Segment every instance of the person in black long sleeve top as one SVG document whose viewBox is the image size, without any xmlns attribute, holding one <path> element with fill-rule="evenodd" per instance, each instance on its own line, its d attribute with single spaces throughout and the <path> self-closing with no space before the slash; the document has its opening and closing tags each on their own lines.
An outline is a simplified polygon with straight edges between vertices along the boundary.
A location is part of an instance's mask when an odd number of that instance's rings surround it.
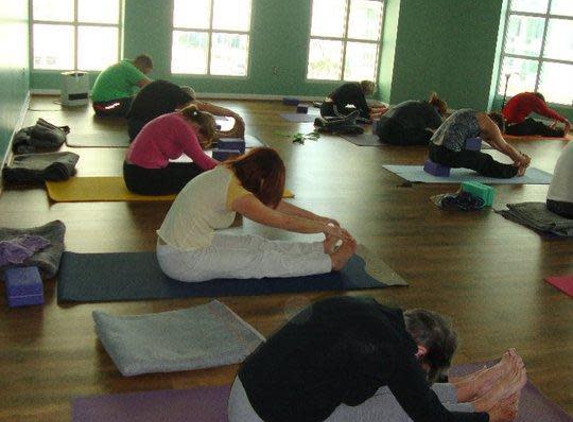
<svg viewBox="0 0 573 422">
<path fill-rule="evenodd" d="M 374 93 L 375 85 L 372 81 L 362 81 L 360 82 L 351 82 L 345 83 L 332 92 L 325 100 L 322 105 L 320 111 L 322 117 L 344 117 L 357 110 L 359 111 L 359 118 L 356 120 L 360 123 L 370 123 L 370 110 L 365 97 Z M 350 105 L 354 106 L 354 108 L 347 107 Z"/>
<path fill-rule="evenodd" d="M 371 298 L 334 297 L 314 303 L 297 315 L 249 356 L 240 369 L 229 398 L 229 422 L 313 422 L 359 420 L 367 414 L 374 420 L 429 422 L 452 421 L 495 421 L 512 420 L 497 418 L 500 413 L 511 415 L 515 399 L 504 399 L 523 387 L 524 372 L 512 363 L 507 362 L 485 377 L 489 383 L 512 380 L 511 386 L 494 387 L 487 400 L 477 401 L 475 406 L 466 404 L 459 407 L 463 412 L 451 412 L 443 406 L 427 378 L 436 378 L 449 365 L 456 346 L 456 336 L 444 319 L 437 314 L 421 310 L 404 313 L 400 310 L 384 307 Z M 463 394 L 450 387 L 448 400 L 455 402 Z M 491 408 L 495 417 L 490 419 L 487 413 L 474 411 L 479 408 Z M 427 342 L 426 346 L 415 340 L 410 331 Z M 501 373 L 511 366 L 514 371 L 501 377 Z M 441 337 L 435 338 L 435 331 L 441 332 Z M 371 406 L 376 402 L 385 403 L 381 406 Z M 373 408 L 378 419 L 372 417 Z M 475 397 L 473 391 L 468 397 Z"/>
</svg>

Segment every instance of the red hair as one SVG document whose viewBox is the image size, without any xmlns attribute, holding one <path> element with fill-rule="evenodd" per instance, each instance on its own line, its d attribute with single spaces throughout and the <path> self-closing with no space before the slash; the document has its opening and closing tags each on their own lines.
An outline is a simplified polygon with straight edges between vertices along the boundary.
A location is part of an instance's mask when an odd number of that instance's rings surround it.
<svg viewBox="0 0 573 422">
<path fill-rule="evenodd" d="M 266 205 L 272 208 L 276 208 L 281 201 L 284 189 L 286 172 L 284 163 L 277 152 L 274 149 L 265 147 L 254 148 L 245 155 L 224 162 L 233 172 L 244 188 L 255 195 L 258 199 Z"/>
</svg>

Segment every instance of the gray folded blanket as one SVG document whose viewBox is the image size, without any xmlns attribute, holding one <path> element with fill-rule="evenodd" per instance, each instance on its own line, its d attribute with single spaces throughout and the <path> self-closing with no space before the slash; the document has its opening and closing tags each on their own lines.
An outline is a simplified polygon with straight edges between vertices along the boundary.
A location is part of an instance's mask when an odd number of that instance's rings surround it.
<svg viewBox="0 0 573 422">
<path fill-rule="evenodd" d="M 37 247 L 30 256 L 25 257 L 17 263 L 11 262 L 7 262 L 0 267 L 0 273 L 9 268 L 25 266 L 37 266 L 43 278 L 53 278 L 56 274 L 59 268 L 60 262 L 64 249 L 64 244 L 65 226 L 63 222 L 56 220 L 39 227 L 19 229 L 7 228 L 0 228 L 0 243 L 7 244 L 21 245 L 23 240 L 27 235 L 42 238 L 49 243 L 48 245 L 42 244 L 42 247 Z"/>
<path fill-rule="evenodd" d="M 79 159 L 79 155 L 69 152 L 56 152 L 54 153 L 32 154 L 27 154 L 15 156 L 12 164 L 6 166 L 3 170 L 3 177 L 7 182 L 42 183 L 47 180 L 57 181 L 69 179 L 76 171 L 75 167 Z"/>
<path fill-rule="evenodd" d="M 546 207 L 546 203 L 542 202 L 524 202 L 526 203 L 507 204 L 508 210 L 496 210 L 496 212 L 508 219 L 536 230 L 564 237 L 573 237 L 573 219 L 569 219 L 550 212 Z"/>
<path fill-rule="evenodd" d="M 223 304 L 215 300 L 209 303 L 191 308 L 154 314 L 129 316 L 113 316 L 101 311 L 93 311 L 96 333 L 115 364 L 124 376 L 129 376 L 147 373 L 180 371 L 234 364 L 242 361 L 264 341 L 264 337 Z"/>
</svg>

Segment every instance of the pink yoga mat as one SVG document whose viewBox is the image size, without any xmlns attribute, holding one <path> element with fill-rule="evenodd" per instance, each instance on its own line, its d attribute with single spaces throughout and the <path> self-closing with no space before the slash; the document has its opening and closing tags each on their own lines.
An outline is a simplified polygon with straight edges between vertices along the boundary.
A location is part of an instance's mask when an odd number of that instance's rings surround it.
<svg viewBox="0 0 573 422">
<path fill-rule="evenodd" d="M 134 422 L 138 421 L 187 422 L 227 422 L 227 414 L 226 407 L 230 386 L 200 387 L 182 390 L 165 390 L 145 392 L 117 394 L 73 399 L 72 407 L 72 422 Z M 528 382 L 522 391 L 520 406 L 517 422 L 572 422 L 573 418 L 569 416 L 559 407 L 541 394 L 537 388 Z M 451 371 L 452 375 L 459 376 L 476 371 L 481 368 L 484 364 L 467 364 L 454 367 Z"/>
<path fill-rule="evenodd" d="M 566 276 L 553 276 L 545 278 L 545 281 L 566 294 L 571 297 L 573 297 L 573 275 Z"/>
</svg>

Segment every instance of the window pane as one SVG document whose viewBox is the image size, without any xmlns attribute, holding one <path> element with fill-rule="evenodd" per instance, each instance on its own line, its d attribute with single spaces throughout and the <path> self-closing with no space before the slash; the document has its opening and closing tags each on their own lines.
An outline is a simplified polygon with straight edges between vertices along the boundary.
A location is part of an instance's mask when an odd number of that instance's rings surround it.
<svg viewBox="0 0 573 422">
<path fill-rule="evenodd" d="M 567 16 L 573 16 L 573 2 L 570 0 L 553 0 L 551 4 L 551 13 L 553 14 Z"/>
<path fill-rule="evenodd" d="M 547 58 L 573 61 L 573 20 L 559 19 L 550 19 L 548 28 L 543 56 Z M 569 77 L 573 77 L 572 73 Z"/>
<path fill-rule="evenodd" d="M 102 70 L 118 61 L 118 29 L 109 27 L 81 26 L 78 29 L 78 68 L 82 70 Z"/>
<path fill-rule="evenodd" d="M 92 0 L 78 0 L 78 22 L 103 23 L 115 24 L 119 23 L 119 0 L 100 0 L 96 1 Z"/>
<path fill-rule="evenodd" d="M 377 44 L 369 43 L 347 42 L 345 62 L 344 80 L 350 81 L 369 80 L 374 81 L 375 79 L 377 64 Z"/>
<path fill-rule="evenodd" d="M 309 49 L 309 61 L 307 78 L 310 79 L 335 80 L 340 80 L 342 72 L 341 66 L 343 45 L 342 41 L 336 41 L 311 39 Z"/>
<path fill-rule="evenodd" d="M 381 26 L 383 11 L 383 3 L 379 1 L 363 0 L 351 0 L 348 34 L 349 38 L 369 40 L 376 41 L 380 39 Z"/>
<path fill-rule="evenodd" d="M 210 0 L 195 0 L 191 1 L 187 0 L 174 0 L 174 10 L 173 23 L 174 27 L 185 28 L 204 29 L 208 29 L 210 25 Z"/>
<path fill-rule="evenodd" d="M 505 53 L 532 56 L 539 56 L 541 49 L 544 26 L 544 19 L 540 18 L 520 16 L 512 15 L 509 20 L 505 44 Z"/>
<path fill-rule="evenodd" d="M 207 74 L 207 63 L 209 39 L 207 33 L 201 32 L 191 32 L 173 31 L 172 57 L 171 68 L 172 73 L 180 73 L 203 74 Z"/>
<path fill-rule="evenodd" d="M 534 60 L 529 60 L 517 58 L 505 57 L 503 60 L 498 93 L 503 94 L 505 87 L 505 82 L 508 78 L 508 84 L 507 95 L 512 96 L 521 92 L 528 91 L 534 91 L 535 87 L 538 68 L 538 62 Z"/>
<path fill-rule="evenodd" d="M 74 21 L 74 0 L 33 0 L 33 20 L 63 21 Z"/>
<path fill-rule="evenodd" d="M 34 69 L 74 70 L 74 28 L 70 25 L 61 25 L 35 24 L 33 27 L 33 41 Z"/>
<path fill-rule="evenodd" d="M 527 12 L 536 13 L 547 13 L 548 0 L 511 0 L 511 11 Z M 564 0 L 569 1 L 571 0 Z"/>
<path fill-rule="evenodd" d="M 213 33 L 213 40 L 210 73 L 214 75 L 223 75 L 246 76 L 247 72 L 248 42 L 248 36 L 237 34 L 221 34 Z"/>
<path fill-rule="evenodd" d="M 249 31 L 250 27 L 251 7 L 251 0 L 214 0 L 213 13 L 213 29 L 239 31 Z"/>
<path fill-rule="evenodd" d="M 344 37 L 345 32 L 347 0 L 313 0 L 311 34 L 313 36 L 336 37 Z"/>
<path fill-rule="evenodd" d="M 549 63 L 545 62 L 542 66 L 540 77 L 539 90 L 545 97 L 548 102 L 571 105 L 573 98 L 573 78 L 571 77 L 573 74 L 573 65 L 557 63 Z"/>
</svg>

